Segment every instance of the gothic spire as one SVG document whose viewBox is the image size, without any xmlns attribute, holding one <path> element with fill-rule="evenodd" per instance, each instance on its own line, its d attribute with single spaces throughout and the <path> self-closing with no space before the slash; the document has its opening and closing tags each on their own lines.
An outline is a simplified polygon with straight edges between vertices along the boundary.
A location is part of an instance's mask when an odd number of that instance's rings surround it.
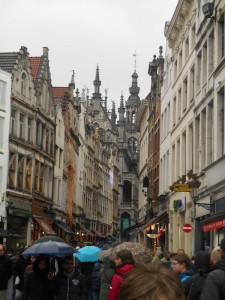
<svg viewBox="0 0 225 300">
<path fill-rule="evenodd" d="M 116 114 L 116 110 L 115 101 L 112 101 L 112 105 L 111 118 L 113 125 L 115 125 L 117 116 Z"/>
<path fill-rule="evenodd" d="M 93 95 L 93 98 L 101 98 L 100 89 L 101 82 L 99 78 L 99 68 L 97 64 L 96 75 L 95 79 L 93 83 L 94 83 L 94 89 L 95 91 Z"/>
<path fill-rule="evenodd" d="M 120 104 L 120 108 L 124 108 L 124 99 L 123 92 L 121 93 Z"/>
</svg>

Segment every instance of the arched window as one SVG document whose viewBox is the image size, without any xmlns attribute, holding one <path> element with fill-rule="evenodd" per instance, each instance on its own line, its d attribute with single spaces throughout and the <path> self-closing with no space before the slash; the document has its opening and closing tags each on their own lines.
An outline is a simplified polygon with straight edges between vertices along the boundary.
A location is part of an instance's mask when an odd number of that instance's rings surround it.
<svg viewBox="0 0 225 300">
<path fill-rule="evenodd" d="M 130 181 L 126 180 L 124 180 L 123 185 L 123 202 L 131 202 L 132 198 L 132 185 Z"/>
<path fill-rule="evenodd" d="M 111 132 L 108 128 L 108 130 L 106 130 L 106 142 L 110 142 L 111 140 Z"/>
<path fill-rule="evenodd" d="M 105 132 L 103 128 L 99 128 L 98 135 L 99 133 L 100 141 L 103 142 L 105 141 Z"/>
<path fill-rule="evenodd" d="M 132 124 L 135 124 L 136 122 L 136 114 L 133 110 L 132 115 Z"/>
<path fill-rule="evenodd" d="M 138 142 L 136 138 L 132 137 L 128 139 L 128 147 L 129 151 L 133 154 L 138 152 Z"/>
</svg>

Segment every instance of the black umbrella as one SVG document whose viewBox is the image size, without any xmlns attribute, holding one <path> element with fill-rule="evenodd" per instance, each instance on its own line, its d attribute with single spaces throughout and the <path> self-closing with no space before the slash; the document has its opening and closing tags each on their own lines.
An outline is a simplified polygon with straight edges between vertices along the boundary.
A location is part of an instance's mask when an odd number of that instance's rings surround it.
<svg viewBox="0 0 225 300">
<path fill-rule="evenodd" d="M 51 235 L 47 235 L 49 236 L 44 236 L 35 241 L 32 245 L 33 245 L 49 241 L 62 242 L 64 243 L 65 241 L 61 238 L 57 236 Z"/>
<path fill-rule="evenodd" d="M 51 241 L 45 241 L 47 242 L 33 244 L 25 250 L 25 251 L 21 254 L 25 256 L 28 255 L 32 255 L 37 256 L 43 254 L 51 256 L 51 255 L 58 256 L 67 255 L 71 255 L 75 252 L 75 248 L 69 245 L 64 242 L 59 242 L 53 241 L 49 240 Z"/>
</svg>

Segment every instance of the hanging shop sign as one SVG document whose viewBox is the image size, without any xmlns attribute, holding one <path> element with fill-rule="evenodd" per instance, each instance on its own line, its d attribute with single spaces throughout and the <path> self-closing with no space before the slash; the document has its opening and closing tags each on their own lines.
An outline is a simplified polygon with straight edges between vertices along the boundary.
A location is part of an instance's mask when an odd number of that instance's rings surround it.
<svg viewBox="0 0 225 300">
<path fill-rule="evenodd" d="M 203 225 L 203 227 L 202 225 L 203 232 L 207 232 L 210 231 L 224 227 L 225 227 L 225 218 L 221 218 L 223 219 L 216 220 Z"/>
<path fill-rule="evenodd" d="M 191 190 L 188 184 L 186 183 L 177 183 L 173 184 L 173 190 L 176 192 L 191 192 Z"/>
</svg>

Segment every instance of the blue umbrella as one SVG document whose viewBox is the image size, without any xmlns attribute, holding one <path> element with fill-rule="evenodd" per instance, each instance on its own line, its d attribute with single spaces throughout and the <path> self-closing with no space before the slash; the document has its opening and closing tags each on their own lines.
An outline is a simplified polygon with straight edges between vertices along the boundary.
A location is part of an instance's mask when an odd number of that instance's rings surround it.
<svg viewBox="0 0 225 300">
<path fill-rule="evenodd" d="M 79 249 L 77 253 L 75 253 L 75 258 L 76 258 L 81 262 L 96 262 L 98 259 L 98 255 L 102 250 L 102 249 L 95 246 L 86 246 L 84 247 Z"/>
<path fill-rule="evenodd" d="M 36 256 L 41 254 L 52 255 L 58 255 L 56 256 L 65 255 L 71 255 L 75 252 L 75 248 L 65 243 L 61 242 L 51 241 L 52 240 L 41 243 L 34 244 L 26 249 L 26 250 L 21 254 L 25 256 L 28 255 L 32 255 Z"/>
</svg>

